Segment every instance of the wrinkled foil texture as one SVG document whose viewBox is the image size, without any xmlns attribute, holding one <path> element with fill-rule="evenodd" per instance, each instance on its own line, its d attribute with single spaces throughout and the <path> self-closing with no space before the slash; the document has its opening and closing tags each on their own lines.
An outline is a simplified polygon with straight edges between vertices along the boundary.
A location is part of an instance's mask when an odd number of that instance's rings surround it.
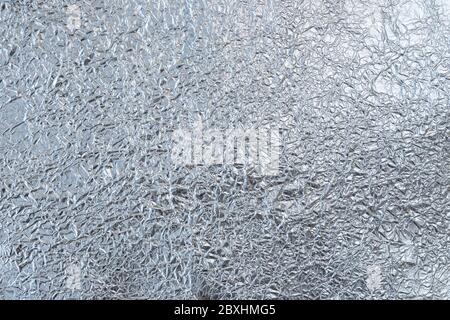
<svg viewBox="0 0 450 320">
<path fill-rule="evenodd" d="M 197 1 L 143 0 L 91 1 L 22 0 L 0 2 L 0 298 L 5 299 L 235 299 L 239 298 L 328 299 L 450 299 L 449 97 L 450 63 L 450 4 L 448 0 L 297 0 L 201 0 Z M 279 174 L 272 176 L 257 175 L 244 165 L 176 165 L 171 161 L 172 131 L 190 127 L 201 118 L 205 127 L 220 129 L 277 125 L 281 136 Z"/>
</svg>

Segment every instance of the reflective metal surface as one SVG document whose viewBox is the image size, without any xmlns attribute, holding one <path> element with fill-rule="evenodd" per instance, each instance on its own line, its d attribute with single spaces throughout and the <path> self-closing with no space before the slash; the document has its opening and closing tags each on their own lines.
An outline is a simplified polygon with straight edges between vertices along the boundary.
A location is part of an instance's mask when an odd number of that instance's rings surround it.
<svg viewBox="0 0 450 320">
<path fill-rule="evenodd" d="M 225 299 L 248 298 L 323 299 L 450 298 L 449 95 L 450 41 L 449 0 L 359 0 L 325 1 L 229 0 L 171 1 L 167 0 L 69 1 L 22 1 L 1 1 L 0 7 L 0 299 L 95 299 L 154 298 Z M 205 159 L 211 135 L 239 138 L 241 132 L 259 133 L 256 165 L 231 161 Z M 188 155 L 203 161 L 174 162 L 175 137 L 190 137 Z M 261 141 L 271 141 L 271 170 L 258 170 L 263 154 Z M 273 138 L 263 135 L 261 128 L 269 128 Z"/>
</svg>

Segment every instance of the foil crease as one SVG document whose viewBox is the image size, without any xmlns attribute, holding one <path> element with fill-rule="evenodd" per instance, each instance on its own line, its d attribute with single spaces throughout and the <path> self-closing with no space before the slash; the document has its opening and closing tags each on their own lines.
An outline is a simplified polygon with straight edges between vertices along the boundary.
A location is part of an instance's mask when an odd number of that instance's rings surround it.
<svg viewBox="0 0 450 320">
<path fill-rule="evenodd" d="M 450 33 L 449 0 L 302 0 L 298 1 L 254 0 L 145 1 L 141 0 L 93 1 L 0 1 L 0 299 L 8 299 L 352 299 L 450 299 L 449 97 Z M 171 161 L 172 133 L 179 128 L 191 128 L 201 118 L 204 128 L 232 128 L 276 126 L 280 134 L 279 174 L 266 176 L 240 165 L 176 165 Z"/>
</svg>

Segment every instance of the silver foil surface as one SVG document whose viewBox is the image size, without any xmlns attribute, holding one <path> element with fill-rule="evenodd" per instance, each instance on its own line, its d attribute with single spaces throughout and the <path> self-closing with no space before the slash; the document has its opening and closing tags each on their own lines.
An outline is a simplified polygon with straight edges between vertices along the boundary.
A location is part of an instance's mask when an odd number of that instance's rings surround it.
<svg viewBox="0 0 450 320">
<path fill-rule="evenodd" d="M 0 299 L 266 299 L 450 299 L 449 93 L 450 65 L 450 0 L 103 0 L 87 1 L 39 0 L 0 1 Z M 267 173 L 245 163 L 174 162 L 174 131 L 188 138 L 201 122 L 201 133 L 213 129 L 226 137 L 237 130 L 272 128 L 279 142 L 275 172 Z M 206 146 L 188 152 L 206 152 Z"/>
</svg>

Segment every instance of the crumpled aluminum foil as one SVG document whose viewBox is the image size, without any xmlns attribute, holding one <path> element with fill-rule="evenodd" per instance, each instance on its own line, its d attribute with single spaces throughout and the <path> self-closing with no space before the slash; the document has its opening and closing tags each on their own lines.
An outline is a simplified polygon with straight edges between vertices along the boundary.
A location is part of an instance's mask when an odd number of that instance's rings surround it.
<svg viewBox="0 0 450 320">
<path fill-rule="evenodd" d="M 119 299 L 130 298 L 231 299 L 242 298 L 327 299 L 359 299 L 450 298 L 449 96 L 450 64 L 450 4 L 448 0 L 211 0 L 207 1 L 133 0 L 104 1 L 14 0 L 0 2 L 0 299 Z M 277 175 L 262 175 L 240 165 L 175 165 L 171 159 L 173 131 L 191 127 L 200 119 L 205 127 L 219 129 L 276 126 L 280 134 L 280 155 Z"/>
</svg>

